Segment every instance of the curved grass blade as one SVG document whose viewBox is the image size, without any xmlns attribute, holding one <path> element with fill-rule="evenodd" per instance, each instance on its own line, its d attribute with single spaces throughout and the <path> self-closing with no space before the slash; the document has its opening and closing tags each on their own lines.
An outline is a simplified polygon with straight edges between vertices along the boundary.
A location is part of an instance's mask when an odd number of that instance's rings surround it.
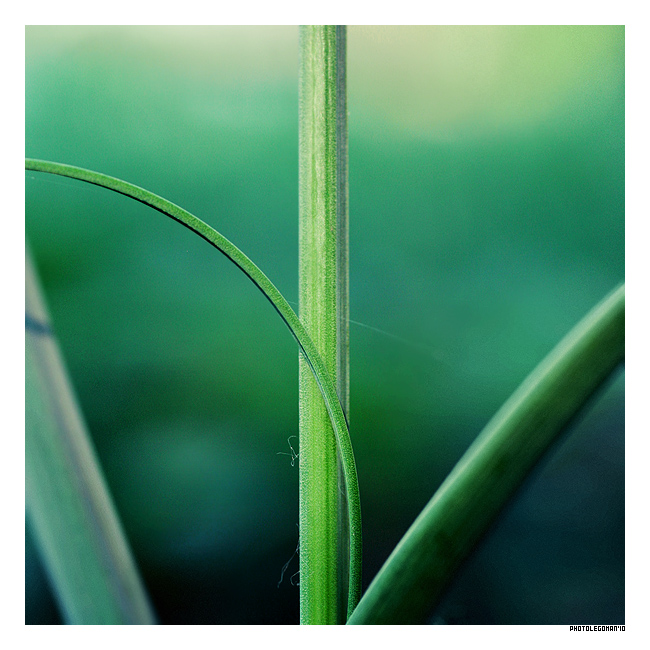
<svg viewBox="0 0 650 650">
<path fill-rule="evenodd" d="M 349 612 L 359 601 L 361 578 L 361 520 L 358 482 L 356 468 L 347 422 L 337 395 L 336 388 L 314 344 L 298 317 L 283 296 L 262 271 L 243 253 L 227 239 L 210 226 L 187 211 L 161 197 L 130 183 L 90 170 L 63 164 L 26 158 L 25 170 L 55 174 L 79 180 L 105 188 L 134 199 L 151 207 L 180 223 L 200 236 L 220 251 L 245 273 L 266 297 L 284 321 L 296 340 L 315 378 L 324 400 L 334 430 L 343 468 L 348 501 L 350 549 Z"/>
<path fill-rule="evenodd" d="M 528 377 L 495 415 L 463 456 L 407 532 L 377 575 L 350 618 L 347 624 L 422 624 L 436 605 L 461 564 L 538 461 L 553 444 L 586 401 L 625 358 L 625 290 L 622 284 L 604 299 L 583 318 Z"/>
</svg>

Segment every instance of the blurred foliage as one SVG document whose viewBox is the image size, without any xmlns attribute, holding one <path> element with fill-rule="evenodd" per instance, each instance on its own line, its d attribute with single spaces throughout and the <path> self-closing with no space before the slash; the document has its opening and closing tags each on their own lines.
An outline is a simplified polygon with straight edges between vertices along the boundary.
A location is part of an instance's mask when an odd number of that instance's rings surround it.
<svg viewBox="0 0 650 650">
<path fill-rule="evenodd" d="M 351 350 L 351 426 L 361 486 L 366 585 L 469 443 L 518 383 L 585 312 L 624 277 L 624 27 L 350 27 L 349 36 L 351 307 Z M 291 465 L 287 438 L 297 433 L 297 347 L 272 309 L 240 272 L 184 228 L 137 203 L 78 182 L 26 174 L 26 229 L 66 360 L 121 516 L 159 615 L 165 623 L 297 623 L 296 558 L 277 587 L 281 572 L 297 543 L 297 467 Z M 181 205 L 220 230 L 256 262 L 291 301 L 297 297 L 297 28 L 27 27 L 26 32 L 26 155 L 87 167 L 139 184 Z M 624 480 L 623 377 L 620 373 L 529 484 L 467 566 L 433 620 L 452 623 L 624 623 Z M 26 554 L 26 621 L 36 623 L 57 621 L 34 551 Z M 157 234 L 145 239 L 145 228 L 154 222 Z"/>
</svg>

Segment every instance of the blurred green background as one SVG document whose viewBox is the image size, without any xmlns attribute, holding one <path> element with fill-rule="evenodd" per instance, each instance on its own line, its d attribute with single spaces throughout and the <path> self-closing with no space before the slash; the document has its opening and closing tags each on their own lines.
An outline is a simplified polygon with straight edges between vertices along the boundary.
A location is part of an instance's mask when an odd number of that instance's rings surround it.
<svg viewBox="0 0 650 650">
<path fill-rule="evenodd" d="M 473 438 L 521 380 L 587 310 L 624 278 L 624 27 L 350 27 L 348 37 L 351 281 L 351 427 L 362 497 L 366 585 Z M 74 384 L 118 509 L 162 623 L 298 623 L 297 560 L 294 556 L 279 587 L 280 571 L 297 547 L 297 466 L 292 466 L 288 439 L 297 433 L 297 346 L 271 307 L 236 268 L 191 232 L 134 201 L 70 180 L 26 173 L 26 231 Z M 291 301 L 297 300 L 298 32 L 296 27 L 26 27 L 26 155 L 87 167 L 133 182 L 172 200 L 213 225 L 252 258 Z M 430 622 L 501 624 L 624 623 L 624 375 L 621 369 L 526 486 L 466 566 Z M 51 623 L 60 621 L 27 524 L 26 533 L 26 623 Z"/>
</svg>

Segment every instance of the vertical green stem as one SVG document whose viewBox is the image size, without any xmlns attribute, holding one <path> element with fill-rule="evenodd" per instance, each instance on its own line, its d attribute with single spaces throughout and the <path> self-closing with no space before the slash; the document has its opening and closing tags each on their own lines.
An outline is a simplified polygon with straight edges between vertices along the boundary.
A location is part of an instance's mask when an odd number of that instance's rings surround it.
<svg viewBox="0 0 650 650">
<path fill-rule="evenodd" d="M 25 440 L 26 507 L 41 554 L 66 622 L 76 624 L 152 624 L 155 620 L 78 409 L 56 341 L 52 334 L 36 278 L 27 253 L 26 260 L 26 361 L 25 365 L 26 415 Z"/>
<path fill-rule="evenodd" d="M 315 344 L 330 374 L 336 378 L 338 397 L 347 416 L 349 398 L 348 375 L 348 349 L 347 138 L 345 91 L 345 27 L 329 26 L 302 26 L 300 30 L 300 106 L 299 149 L 300 183 L 299 203 L 300 211 L 299 286 L 300 318 Z M 300 358 L 300 607 L 302 624 L 333 624 L 345 622 L 348 596 L 349 550 L 347 543 L 347 514 L 338 515 L 345 507 L 335 438 L 322 397 L 305 361 Z"/>
</svg>

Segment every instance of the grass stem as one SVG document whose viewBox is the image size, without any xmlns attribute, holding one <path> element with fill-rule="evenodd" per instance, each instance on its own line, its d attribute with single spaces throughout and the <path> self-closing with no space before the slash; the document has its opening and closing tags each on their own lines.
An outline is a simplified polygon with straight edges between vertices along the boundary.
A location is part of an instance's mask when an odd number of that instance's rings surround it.
<svg viewBox="0 0 650 650">
<path fill-rule="evenodd" d="M 349 325 L 347 182 L 347 111 L 345 85 L 346 27 L 331 26 L 304 26 L 300 27 L 299 180 L 300 231 L 299 284 L 300 317 L 321 355 L 330 374 L 336 378 L 337 393 L 347 417 L 349 410 Z M 349 556 L 346 502 L 335 438 L 320 392 L 305 362 L 300 359 L 300 615 L 302 624 L 344 624 L 358 597 L 355 593 L 348 604 Z"/>
</svg>

